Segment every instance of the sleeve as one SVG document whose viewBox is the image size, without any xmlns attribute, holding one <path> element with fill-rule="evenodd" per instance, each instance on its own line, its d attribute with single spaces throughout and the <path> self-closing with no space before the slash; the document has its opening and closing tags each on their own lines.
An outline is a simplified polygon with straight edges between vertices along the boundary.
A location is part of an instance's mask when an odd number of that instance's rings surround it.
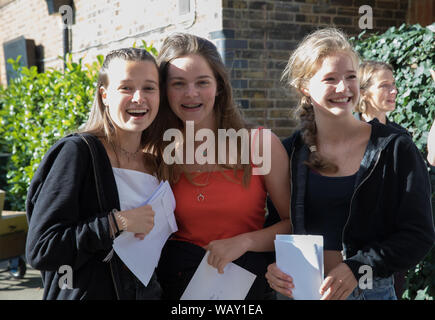
<svg viewBox="0 0 435 320">
<path fill-rule="evenodd" d="M 95 257 L 96 252 L 103 250 L 109 252 L 112 246 L 113 241 L 110 235 L 110 227 L 108 219 L 108 213 L 93 212 L 88 208 L 82 207 L 84 192 L 96 187 L 85 185 L 89 179 L 91 168 L 90 155 L 86 145 L 74 139 L 65 139 L 51 148 L 38 168 L 29 190 L 37 188 L 30 200 L 29 192 L 27 202 L 33 202 L 33 209 L 28 213 L 29 227 L 26 245 L 26 256 L 30 265 L 36 269 L 49 271 L 56 270 L 62 265 L 68 265 L 77 270 L 90 259 Z M 92 193 L 85 196 L 93 197 Z"/>
<path fill-rule="evenodd" d="M 397 271 L 406 270 L 418 264 L 431 249 L 435 240 L 435 236 L 431 197 L 431 187 L 426 165 L 419 151 L 410 138 L 401 136 L 393 146 L 392 159 L 388 162 L 390 174 L 389 178 L 393 184 L 397 184 L 397 188 L 391 184 L 386 185 L 399 192 L 382 200 L 389 202 L 392 207 L 391 220 L 394 225 L 393 232 L 383 241 L 372 242 L 354 256 L 344 261 L 352 270 L 357 279 L 362 275 L 358 269 L 363 265 L 368 265 L 372 267 L 374 276 L 386 277 Z"/>
</svg>

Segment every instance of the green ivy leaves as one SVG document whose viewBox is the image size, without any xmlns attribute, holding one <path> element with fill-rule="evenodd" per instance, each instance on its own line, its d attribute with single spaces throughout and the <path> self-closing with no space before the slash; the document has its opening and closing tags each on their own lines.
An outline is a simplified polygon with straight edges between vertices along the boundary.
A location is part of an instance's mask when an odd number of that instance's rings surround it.
<svg viewBox="0 0 435 320">
<path fill-rule="evenodd" d="M 435 85 L 429 71 L 435 68 L 435 48 L 434 33 L 430 30 L 419 25 L 407 25 L 403 24 L 399 28 L 391 27 L 382 35 L 377 34 L 367 37 L 365 31 L 356 38 L 352 39 L 354 46 L 364 60 L 380 60 L 391 64 L 395 70 L 395 76 L 398 92 L 395 111 L 391 113 L 390 118 L 407 129 L 412 134 L 414 142 L 425 157 L 427 153 L 426 148 L 427 136 L 435 116 Z M 433 248 L 427 257 L 412 270 L 407 273 L 407 288 L 402 298 L 409 299 L 428 299 L 433 300 L 435 296 L 435 254 Z M 435 175 L 431 175 L 432 186 L 435 186 Z M 435 203 L 433 194 L 431 200 Z"/>
</svg>

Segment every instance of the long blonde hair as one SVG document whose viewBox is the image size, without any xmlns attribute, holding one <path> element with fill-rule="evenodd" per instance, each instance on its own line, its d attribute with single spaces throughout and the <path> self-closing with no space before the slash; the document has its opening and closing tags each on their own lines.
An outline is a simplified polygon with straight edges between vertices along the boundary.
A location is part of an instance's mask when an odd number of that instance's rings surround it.
<svg viewBox="0 0 435 320">
<path fill-rule="evenodd" d="M 227 70 L 216 47 L 211 41 L 191 34 L 183 33 L 176 33 L 167 37 L 164 41 L 157 60 L 159 66 L 161 81 L 161 89 L 162 95 L 160 109 L 165 113 L 166 123 L 168 128 L 175 128 L 183 130 L 184 124 L 175 114 L 170 108 L 166 92 L 168 69 L 170 62 L 178 58 L 194 54 L 203 57 L 207 62 L 213 72 L 217 82 L 217 94 L 213 111 L 215 112 L 216 128 L 221 129 L 233 129 L 237 131 L 242 128 L 248 127 L 243 119 L 241 114 L 234 102 L 230 80 Z M 251 174 L 251 168 L 250 164 L 243 164 L 239 163 L 235 166 L 225 165 L 220 165 L 224 168 L 234 169 L 234 175 L 236 178 L 236 172 L 241 169 L 244 171 L 243 178 L 243 185 L 248 185 Z M 168 177 L 169 181 L 173 182 L 177 181 L 181 172 L 177 170 L 176 165 L 164 165 L 160 168 L 165 171 L 163 174 Z M 238 148 L 239 154 L 238 159 L 240 159 L 240 152 L 241 148 L 239 143 Z M 185 172 L 187 178 L 191 180 L 188 173 Z M 216 139 L 218 137 L 217 130 L 215 134 Z"/>
<path fill-rule="evenodd" d="M 341 31 L 335 28 L 326 28 L 315 31 L 304 38 L 290 57 L 282 76 L 281 80 L 285 82 L 288 86 L 296 89 L 300 96 L 299 104 L 296 111 L 300 121 L 302 137 L 306 145 L 312 150 L 306 163 L 310 168 L 327 172 L 336 172 L 339 167 L 323 158 L 316 149 L 317 141 L 317 132 L 313 107 L 310 98 L 304 94 L 302 90 L 307 86 L 311 78 L 316 72 L 323 62 L 326 57 L 336 53 L 345 53 L 350 55 L 357 66 L 359 63 L 359 56 L 350 44 L 346 35 Z"/>
<path fill-rule="evenodd" d="M 373 86 L 373 76 L 379 71 L 388 70 L 394 73 L 394 68 L 389 64 L 384 62 L 378 61 L 368 60 L 362 62 L 359 67 L 358 72 L 358 78 L 360 82 L 360 98 L 359 102 L 355 108 L 355 111 L 359 113 L 366 113 L 371 106 L 366 94 L 369 87 Z"/>
</svg>

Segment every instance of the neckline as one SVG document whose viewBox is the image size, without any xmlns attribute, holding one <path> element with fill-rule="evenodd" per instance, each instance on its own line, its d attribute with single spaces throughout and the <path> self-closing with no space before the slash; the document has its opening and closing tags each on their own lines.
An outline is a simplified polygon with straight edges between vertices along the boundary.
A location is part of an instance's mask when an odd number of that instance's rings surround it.
<svg viewBox="0 0 435 320">
<path fill-rule="evenodd" d="M 332 180 L 337 180 L 341 179 L 342 180 L 349 179 L 354 179 L 356 176 L 359 170 L 353 174 L 352 175 L 342 176 L 326 176 L 319 173 L 311 169 L 309 169 L 309 173 L 314 175 L 315 176 L 323 178 L 326 178 Z"/>
<path fill-rule="evenodd" d="M 233 171 L 235 169 L 221 169 L 223 170 L 206 171 L 192 171 L 187 173 L 191 174 L 195 174 L 198 175 L 202 174 L 206 174 L 211 173 L 209 174 L 216 173 L 225 172 L 229 171 Z M 185 175 L 185 171 L 181 172 L 182 175 Z M 243 171 L 242 169 L 238 169 L 235 171 Z"/>
<path fill-rule="evenodd" d="M 155 178 L 157 178 L 154 175 L 140 171 L 132 169 L 120 168 L 116 167 L 112 167 L 113 170 L 125 171 L 127 172 L 136 173 L 134 174 L 138 173 L 148 176 Z"/>
</svg>

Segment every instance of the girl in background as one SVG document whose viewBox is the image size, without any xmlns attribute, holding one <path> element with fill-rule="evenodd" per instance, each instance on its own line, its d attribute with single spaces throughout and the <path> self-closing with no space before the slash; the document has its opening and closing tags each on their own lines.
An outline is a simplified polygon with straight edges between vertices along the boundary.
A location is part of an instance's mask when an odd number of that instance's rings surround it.
<svg viewBox="0 0 435 320">
<path fill-rule="evenodd" d="M 385 113 L 387 113 L 395 110 L 396 104 L 396 97 L 398 92 L 395 83 L 392 66 L 383 62 L 367 60 L 361 63 L 358 69 L 358 78 L 360 82 L 360 100 L 355 109 L 361 121 L 362 120 L 368 122 L 376 118 L 380 122 L 400 130 L 407 132 L 407 130 L 401 126 L 389 120 Z"/>
</svg>

